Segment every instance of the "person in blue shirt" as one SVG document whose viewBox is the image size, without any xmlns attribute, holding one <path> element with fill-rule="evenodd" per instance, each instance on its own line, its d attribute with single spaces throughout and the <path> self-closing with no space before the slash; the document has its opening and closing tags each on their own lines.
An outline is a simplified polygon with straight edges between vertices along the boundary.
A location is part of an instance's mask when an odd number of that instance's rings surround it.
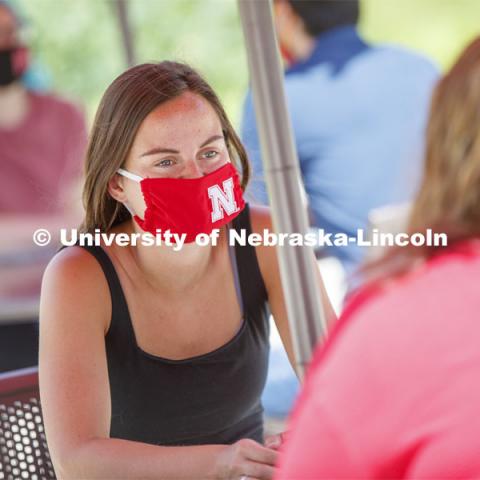
<svg viewBox="0 0 480 480">
<path fill-rule="evenodd" d="M 373 45 L 362 39 L 357 30 L 360 9 L 358 0 L 319 1 L 274 0 L 274 20 L 281 53 L 288 65 L 285 74 L 285 90 L 304 184 L 309 204 L 312 227 L 324 229 L 326 233 L 343 233 L 356 237 L 358 229 L 367 229 L 369 210 L 385 205 L 407 202 L 413 197 L 421 176 L 423 140 L 431 94 L 438 77 L 438 70 L 430 60 L 407 49 L 388 45 Z M 298 382 L 280 345 L 272 345 L 267 385 L 262 398 L 267 416 L 283 417 L 288 414 L 298 391 Z M 268 197 L 264 180 L 259 140 L 256 127 L 252 93 L 248 92 L 244 106 L 242 122 L 242 138 L 252 164 L 252 178 L 249 191 L 251 201 L 268 205 Z M 362 263 L 365 249 L 352 243 L 347 246 L 327 247 L 320 254 L 337 257 L 348 276 Z"/>
<path fill-rule="evenodd" d="M 356 237 L 357 229 L 366 229 L 368 213 L 371 209 L 389 204 L 404 203 L 412 198 L 419 181 L 424 130 L 432 89 L 438 77 L 437 68 L 427 58 L 403 48 L 388 45 L 372 45 L 361 38 L 356 27 L 359 16 L 359 0 L 322 1 L 275 0 L 275 25 L 281 52 L 289 64 L 285 74 L 285 91 L 313 226 L 332 234 L 343 233 Z M 251 91 L 245 99 L 242 122 L 242 135 L 253 169 L 250 198 L 258 203 L 269 204 L 262 169 L 262 163 Z M 361 263 L 365 249 L 352 243 L 347 246 L 327 247 L 324 253 L 338 258 L 349 275 Z"/>
</svg>

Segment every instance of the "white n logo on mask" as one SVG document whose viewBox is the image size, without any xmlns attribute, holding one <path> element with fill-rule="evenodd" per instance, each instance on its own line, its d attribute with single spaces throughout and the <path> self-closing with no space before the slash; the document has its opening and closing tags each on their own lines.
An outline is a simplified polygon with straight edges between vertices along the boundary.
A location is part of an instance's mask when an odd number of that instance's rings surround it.
<svg viewBox="0 0 480 480">
<path fill-rule="evenodd" d="M 211 215 L 212 223 L 216 222 L 224 218 L 224 212 L 226 212 L 228 216 L 236 213 L 239 209 L 235 200 L 234 193 L 234 188 L 233 177 L 223 181 L 223 191 L 219 185 L 214 185 L 208 188 L 208 195 L 211 201 L 212 207 L 212 211 Z"/>
</svg>

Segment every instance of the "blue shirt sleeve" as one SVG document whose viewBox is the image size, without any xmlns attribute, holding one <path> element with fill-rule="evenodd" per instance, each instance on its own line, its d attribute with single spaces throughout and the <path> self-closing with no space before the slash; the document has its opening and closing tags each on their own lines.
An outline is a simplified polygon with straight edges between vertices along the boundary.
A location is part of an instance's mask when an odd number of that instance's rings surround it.
<svg viewBox="0 0 480 480">
<path fill-rule="evenodd" d="M 269 205 L 269 200 L 264 175 L 263 168 L 260 145 L 256 124 L 255 114 L 252 95 L 250 90 L 246 96 L 244 103 L 241 126 L 241 138 L 249 159 L 251 167 L 251 179 L 246 193 L 249 201 L 255 204 Z"/>
</svg>

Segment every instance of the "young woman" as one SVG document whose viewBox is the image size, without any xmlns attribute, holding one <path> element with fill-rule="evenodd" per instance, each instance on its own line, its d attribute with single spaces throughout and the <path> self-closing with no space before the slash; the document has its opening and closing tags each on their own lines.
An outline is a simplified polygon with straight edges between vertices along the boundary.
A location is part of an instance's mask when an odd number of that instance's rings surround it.
<svg viewBox="0 0 480 480">
<path fill-rule="evenodd" d="M 280 465 L 278 480 L 340 478 L 441 479 L 480 478 L 480 384 L 478 380 L 480 368 L 480 38 L 476 38 L 435 89 L 428 126 L 424 180 L 411 214 L 409 231 L 424 233 L 427 229 L 448 234 L 448 248 L 400 248 L 368 270 L 377 279 L 350 302 L 325 345 L 316 354 L 291 425 L 291 430 Z"/>
<path fill-rule="evenodd" d="M 52 260 L 43 277 L 40 323 L 40 375 L 41 397 L 48 442 L 56 472 L 60 478 L 203 479 L 271 479 L 274 471 L 276 450 L 263 445 L 261 394 L 267 373 L 268 345 L 267 300 L 291 360 L 293 356 L 275 250 L 273 247 L 229 246 L 228 229 L 262 232 L 272 227 L 268 210 L 248 207 L 241 196 L 249 177 L 248 158 L 215 93 L 195 71 L 183 64 L 166 62 L 136 66 L 118 77 L 106 91 L 96 115 L 86 159 L 84 199 L 86 213 L 82 231 L 121 234 L 143 234 L 169 231 L 187 235 L 182 249 L 163 244 L 152 246 L 141 244 L 65 248 Z M 192 241 L 198 233 L 210 233 L 214 227 L 220 230 L 217 245 L 201 246 Z M 331 309 L 319 278 L 319 288 L 330 316 Z"/>
</svg>

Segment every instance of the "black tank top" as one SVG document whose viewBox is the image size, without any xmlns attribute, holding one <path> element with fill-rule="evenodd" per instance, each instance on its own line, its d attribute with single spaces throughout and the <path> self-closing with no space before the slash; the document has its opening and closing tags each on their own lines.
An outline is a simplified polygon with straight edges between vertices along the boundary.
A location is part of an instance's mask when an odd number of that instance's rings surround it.
<svg viewBox="0 0 480 480">
<path fill-rule="evenodd" d="M 231 246 L 232 267 L 239 291 L 243 314 L 243 320 L 240 329 L 232 339 L 214 351 L 187 359 L 171 360 L 148 354 L 138 347 L 124 294 L 113 264 L 102 247 L 85 247 L 99 262 L 107 279 L 111 295 L 112 307 L 111 325 L 105 337 L 112 410 L 110 434 L 111 438 L 119 438 L 159 445 L 231 444 L 242 438 L 250 438 L 263 443 L 263 408 L 261 404 L 261 396 L 266 380 L 269 350 L 269 333 L 267 293 L 259 268 L 254 246 Z M 229 227 L 233 229 L 245 229 L 248 235 L 251 231 L 249 210 L 248 205 Z"/>
</svg>

